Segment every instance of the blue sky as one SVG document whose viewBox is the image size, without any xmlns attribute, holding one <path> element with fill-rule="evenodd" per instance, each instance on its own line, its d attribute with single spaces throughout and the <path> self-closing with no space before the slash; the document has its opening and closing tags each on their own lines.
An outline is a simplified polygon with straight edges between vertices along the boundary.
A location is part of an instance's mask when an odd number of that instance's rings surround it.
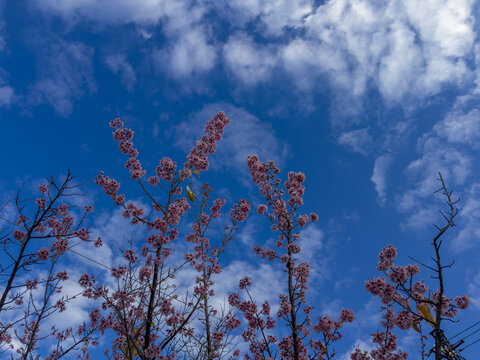
<svg viewBox="0 0 480 360">
<path fill-rule="evenodd" d="M 374 276 L 378 251 L 390 242 L 399 248 L 400 263 L 408 261 L 407 254 L 426 259 L 442 199 L 432 193 L 438 188 L 437 171 L 441 171 L 447 183 L 461 199 L 457 226 L 445 237 L 444 252 L 457 263 L 447 277 L 447 291 L 452 297 L 467 292 L 473 304 L 448 331 L 452 335 L 480 318 L 480 270 L 478 259 L 480 240 L 480 182 L 478 174 L 480 138 L 480 73 L 479 6 L 475 0 L 386 0 L 382 1 L 240 0 L 221 1 L 159 0 L 21 0 L 0 2 L 0 105 L 2 170 L 0 180 L 2 200 L 6 200 L 25 181 L 33 186 L 51 175 L 61 176 L 70 168 L 79 181 L 86 181 L 84 203 L 93 202 L 98 210 L 93 229 L 107 239 L 101 258 L 112 265 L 116 260 L 113 232 L 121 242 L 133 231 L 92 181 L 100 169 L 119 180 L 131 199 L 140 199 L 122 164 L 124 160 L 112 138 L 108 121 L 118 116 L 133 130 L 143 166 L 151 173 L 161 157 L 169 156 L 181 163 L 203 129 L 204 122 L 221 110 L 232 120 L 212 159 L 209 173 L 201 176 L 231 203 L 247 196 L 255 206 L 261 201 L 256 188 L 250 181 L 245 156 L 256 153 L 263 161 L 274 160 L 283 171 L 303 171 L 306 175 L 305 211 L 316 211 L 321 221 L 306 228 L 304 239 L 314 270 L 312 287 L 319 313 L 351 307 L 361 318 L 349 331 L 341 346 L 343 355 L 356 344 L 369 342 L 368 334 L 376 330 L 378 306 L 363 288 L 363 281 Z M 274 281 L 264 271 L 270 269 L 250 253 L 254 244 L 273 239 L 263 218 L 253 213 L 233 247 L 222 282 L 225 295 L 233 291 L 238 268 L 263 276 L 262 281 Z M 413 333 L 402 337 L 402 345 L 415 359 Z M 480 351 L 479 344 L 464 351 L 468 358 Z M 78 263 L 78 272 L 93 265 L 71 258 Z M 79 319 L 88 306 L 85 302 L 76 308 Z"/>
</svg>

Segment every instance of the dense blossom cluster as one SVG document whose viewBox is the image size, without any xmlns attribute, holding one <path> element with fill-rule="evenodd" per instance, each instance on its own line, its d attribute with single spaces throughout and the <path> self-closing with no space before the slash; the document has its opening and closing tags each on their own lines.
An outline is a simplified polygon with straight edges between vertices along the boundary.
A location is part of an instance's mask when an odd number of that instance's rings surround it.
<svg viewBox="0 0 480 360">
<path fill-rule="evenodd" d="M 238 204 L 234 204 L 233 208 L 230 212 L 230 214 L 232 221 L 242 222 L 245 221 L 249 214 L 251 205 L 250 204 L 246 199 L 245 199 L 238 201 Z"/>
<path fill-rule="evenodd" d="M 207 154 L 213 154 L 215 151 L 217 141 L 222 139 L 225 126 L 229 124 L 230 121 L 223 112 L 218 112 L 211 120 L 207 121 L 205 128 L 205 135 L 198 140 L 195 147 L 191 149 L 184 167 L 203 171 L 207 170 L 209 164 Z"/>
<path fill-rule="evenodd" d="M 110 127 L 115 129 L 113 136 L 114 140 L 119 141 L 119 148 L 122 153 L 129 155 L 129 159 L 126 160 L 125 165 L 126 168 L 130 169 L 131 179 L 139 179 L 143 177 L 146 173 L 142 168 L 141 164 L 137 157 L 139 153 L 138 150 L 133 147 L 132 139 L 133 139 L 134 132 L 130 129 L 124 127 L 124 123 L 120 119 L 116 118 L 110 122 Z"/>
</svg>

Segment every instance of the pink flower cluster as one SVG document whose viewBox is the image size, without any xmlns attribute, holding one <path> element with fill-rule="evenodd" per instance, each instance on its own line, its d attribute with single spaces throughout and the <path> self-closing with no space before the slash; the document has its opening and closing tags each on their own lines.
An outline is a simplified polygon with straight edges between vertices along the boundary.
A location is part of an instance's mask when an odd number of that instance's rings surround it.
<svg viewBox="0 0 480 360">
<path fill-rule="evenodd" d="M 216 199 L 214 202 L 214 203 L 210 210 L 211 210 L 211 217 L 213 218 L 217 218 L 220 216 L 221 208 L 225 205 L 226 201 L 225 199 Z"/>
<path fill-rule="evenodd" d="M 21 241 L 25 239 L 26 235 L 26 233 L 20 230 L 14 230 L 13 233 L 13 238 L 18 241 Z"/>
<path fill-rule="evenodd" d="M 46 248 L 44 247 L 37 252 L 37 256 L 40 261 L 44 261 L 48 260 L 48 259 L 50 255 L 50 251 Z"/>
<path fill-rule="evenodd" d="M 187 212 L 190 207 L 186 198 L 182 197 L 183 198 L 175 199 L 174 202 L 169 206 L 169 211 L 167 215 L 165 220 L 166 220 L 168 224 L 175 226 L 179 224 L 182 216 Z"/>
<path fill-rule="evenodd" d="M 393 310 L 388 306 L 385 313 L 383 316 L 384 321 L 382 323 L 386 330 L 384 331 L 378 331 L 372 335 L 372 342 L 377 346 L 369 352 L 360 350 L 358 347 L 350 355 L 351 360 L 375 360 L 379 359 L 386 360 L 407 360 L 407 353 L 397 349 L 397 336 L 391 332 L 395 324 L 405 327 L 410 323 L 411 318 L 403 313 L 396 318 Z"/>
<path fill-rule="evenodd" d="M 230 121 L 223 112 L 219 112 L 210 120 L 206 122 L 205 131 L 206 135 L 202 136 L 201 139 L 196 142 L 196 146 L 192 149 L 187 157 L 187 160 L 184 166 L 186 168 L 191 168 L 203 171 L 207 170 L 209 163 L 207 158 L 207 154 L 214 154 L 216 146 L 216 141 L 221 140 L 225 127 Z"/>
<path fill-rule="evenodd" d="M 230 214 L 231 220 L 237 222 L 242 222 L 246 220 L 250 211 L 251 206 L 247 199 L 243 199 L 238 202 L 238 204 L 234 204 L 234 206 L 232 210 L 231 208 Z"/>
<path fill-rule="evenodd" d="M 157 176 L 162 179 L 166 181 L 172 181 L 175 177 L 177 164 L 169 158 L 165 157 L 160 160 L 160 162 L 155 171 Z"/>
<path fill-rule="evenodd" d="M 50 250 L 55 253 L 55 254 L 60 255 L 64 253 L 68 250 L 68 240 L 63 238 L 59 238 L 53 243 Z"/>
<path fill-rule="evenodd" d="M 111 179 L 108 177 L 104 175 L 103 171 L 101 171 L 94 180 L 95 184 L 99 185 L 106 194 L 110 196 L 114 200 L 116 204 L 119 204 L 123 202 L 123 201 L 121 202 L 117 201 L 117 193 L 120 187 L 120 185 L 115 179 Z M 124 200 L 124 196 L 123 199 Z"/>
<path fill-rule="evenodd" d="M 245 342 L 249 343 L 249 348 L 250 352 L 254 357 L 254 359 L 264 359 L 264 353 L 269 351 L 268 348 L 272 345 L 276 344 L 278 340 L 275 336 L 267 335 L 267 331 L 275 327 L 275 321 L 270 315 L 271 308 L 269 303 L 265 301 L 262 305 L 261 310 L 258 309 L 257 305 L 250 300 L 245 301 L 241 301 L 239 294 L 235 293 L 229 296 L 229 303 L 232 307 L 236 308 L 242 313 L 248 324 L 242 333 L 242 337 Z M 246 289 L 251 284 L 249 279 L 245 278 L 240 281 L 241 288 Z M 233 323 L 232 328 L 240 326 L 240 320 L 233 318 L 228 320 Z M 247 354 L 244 358 L 250 358 Z"/>
<path fill-rule="evenodd" d="M 137 158 L 138 154 L 138 150 L 133 147 L 132 141 L 134 132 L 130 129 L 124 127 L 124 123 L 120 119 L 116 118 L 110 122 L 110 127 L 116 129 L 113 134 L 114 139 L 119 142 L 119 148 L 121 152 L 130 156 L 128 160 L 124 163 L 126 168 L 130 169 L 131 179 L 140 179 L 147 173 L 142 168 L 140 161 Z"/>
<path fill-rule="evenodd" d="M 303 198 L 305 187 L 302 185 L 305 180 L 305 174 L 299 172 L 297 173 L 293 172 L 289 172 L 288 179 L 285 183 L 285 187 L 290 197 L 288 203 L 291 207 L 295 207 L 295 205 L 299 205 L 299 206 L 303 205 Z"/>
<path fill-rule="evenodd" d="M 263 185 L 268 178 L 267 173 L 267 166 L 259 161 L 259 159 L 258 155 L 249 155 L 247 158 L 247 164 L 254 183 L 259 185 Z"/>
<path fill-rule="evenodd" d="M 339 316 L 338 320 L 334 321 L 330 315 L 322 316 L 318 317 L 319 322 L 311 326 L 316 333 L 321 333 L 324 341 L 321 345 L 326 350 L 330 342 L 334 342 L 339 340 L 343 337 L 339 330 L 341 329 L 344 323 L 350 323 L 354 321 L 355 317 L 353 311 L 346 309 L 341 309 L 341 312 Z"/>
</svg>

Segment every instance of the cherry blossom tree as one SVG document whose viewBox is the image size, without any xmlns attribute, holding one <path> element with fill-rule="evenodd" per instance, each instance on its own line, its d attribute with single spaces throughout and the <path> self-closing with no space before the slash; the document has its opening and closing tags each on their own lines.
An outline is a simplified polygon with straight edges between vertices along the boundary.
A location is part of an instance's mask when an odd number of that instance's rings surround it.
<svg viewBox="0 0 480 360">
<path fill-rule="evenodd" d="M 219 217 L 226 200 L 221 198 L 211 201 L 213 189 L 207 184 L 201 185 L 198 190 L 194 176 L 200 176 L 200 172 L 209 169 L 208 155 L 214 153 L 217 141 L 221 140 L 224 128 L 230 121 L 223 113 L 219 113 L 206 123 L 205 133 L 191 150 L 182 168 L 177 170 L 177 163 L 166 156 L 160 160 L 154 175 L 143 181 L 146 173 L 138 159 L 139 152 L 133 145 L 133 131 L 125 127 L 119 118 L 111 121 L 110 126 L 114 129 L 113 138 L 118 141 L 121 152 L 130 156 L 124 164 L 152 206 L 148 211 L 128 200 L 125 195 L 119 193 L 121 184 L 100 172 L 95 181 L 123 212 L 124 217 L 130 219 L 131 223 L 144 227 L 148 233 L 139 250 L 133 247 L 124 250 L 126 265 L 112 268 L 111 274 L 116 280 L 116 287 L 101 285 L 86 273 L 79 281 L 85 288 L 84 296 L 94 299 L 103 299 L 102 310 L 96 308 L 89 314 L 93 325 L 98 325 L 101 331 L 112 329 L 117 335 L 111 350 L 106 350 L 106 355 L 115 359 L 172 359 L 179 356 L 200 359 L 224 358 L 229 352 L 229 338 L 227 332 L 238 324 L 231 311 L 220 312 L 212 306 L 214 277 L 222 271 L 220 260 L 240 223 L 246 220 L 250 209 L 248 200 L 241 200 L 230 209 L 230 222 L 223 226 L 223 238 L 215 242 L 210 240 L 208 233 Z M 187 216 L 192 229 L 185 235 L 185 242 L 191 246 L 180 261 L 172 258 L 172 247 L 179 242 L 181 221 Z M 182 294 L 177 288 L 174 280 L 177 273 L 189 265 L 195 272 L 191 290 Z"/>
<path fill-rule="evenodd" d="M 65 311 L 69 303 L 81 295 L 64 292 L 62 284 L 69 279 L 69 274 L 60 260 L 67 251 L 71 251 L 80 242 L 89 242 L 96 246 L 101 246 L 101 239 L 90 239 L 89 229 L 83 226 L 87 215 L 93 211 L 93 206 L 86 206 L 80 215 L 75 208 L 68 205 L 70 197 L 78 196 L 79 185 L 75 183 L 73 176 L 68 172 L 64 180 L 58 183 L 53 177 L 46 183 L 40 185 L 34 199 L 23 197 L 22 187 L 10 203 L 5 204 L 4 209 L 10 208 L 14 213 L 16 218 L 2 216 L 2 263 L 0 267 L 1 284 L 0 293 L 0 352 L 2 359 L 14 350 L 20 359 L 38 358 L 36 351 L 42 341 L 52 336 L 57 340 L 53 350 L 45 359 L 58 359 L 75 350 L 80 350 L 79 358 L 88 358 L 88 346 L 98 341 L 93 335 L 96 329 L 93 327 L 87 328 L 84 322 L 75 329 L 71 327 L 63 329 L 53 326 L 48 330 L 42 326 L 47 318 Z"/>
<path fill-rule="evenodd" d="M 437 233 L 433 238 L 431 244 L 433 248 L 432 265 L 413 258 L 414 264 L 408 264 L 404 266 L 397 265 L 393 262 L 397 256 L 397 249 L 391 245 L 384 247 L 380 253 L 377 268 L 384 275 L 365 282 L 365 288 L 373 295 L 379 297 L 383 305 L 384 314 L 382 324 L 384 332 L 377 332 L 372 335 L 372 341 L 378 346 L 373 350 L 369 352 L 357 349 L 351 355 L 351 360 L 385 359 L 402 360 L 407 358 L 407 354 L 397 348 L 397 336 L 391 331 L 396 327 L 404 331 L 412 328 L 419 333 L 420 343 L 420 352 L 423 360 L 430 355 L 426 350 L 426 341 L 429 337 L 422 331 L 427 327 L 431 327 L 434 341 L 433 350 L 436 360 L 445 358 L 446 344 L 444 343 L 443 326 L 444 321 L 451 321 L 457 314 L 458 310 L 467 308 L 469 304 L 469 298 L 465 294 L 453 298 L 447 297 L 444 276 L 444 270 L 453 267 L 453 262 L 446 264 L 442 261 L 441 248 L 443 243 L 442 236 L 455 225 L 454 220 L 458 212 L 456 205 L 458 199 L 452 199 L 452 192 L 448 190 L 441 173 L 439 173 L 439 181 L 442 187 L 437 191 L 442 193 L 446 200 L 447 211 L 440 211 L 445 223 L 441 226 L 436 225 Z M 428 286 L 426 279 L 418 279 L 421 265 L 432 272 L 432 285 Z"/>
<path fill-rule="evenodd" d="M 276 316 L 271 313 L 271 306 L 267 300 L 259 306 L 249 290 L 253 280 L 247 277 L 240 281 L 239 287 L 245 295 L 243 301 L 238 293 L 231 294 L 228 301 L 242 313 L 248 324 L 242 334 L 244 341 L 248 343 L 251 357 L 247 354 L 245 358 L 262 359 L 268 358 L 295 359 L 333 359 L 337 353 L 331 344 L 343 338 L 340 330 L 344 324 L 354 321 L 354 314 L 350 310 L 342 309 L 337 320 L 333 320 L 330 315 L 318 316 L 318 323 L 312 320 L 313 307 L 307 303 L 308 278 L 311 266 L 306 262 L 299 262 L 297 258 L 301 250 L 299 243 L 302 228 L 309 222 L 315 223 L 319 217 L 314 212 L 309 215 L 298 213 L 303 203 L 305 174 L 290 172 L 283 189 L 278 175 L 280 171 L 273 162 L 261 163 L 257 155 L 247 157 L 247 162 L 253 182 L 260 186 L 260 192 L 266 203 L 258 205 L 257 212 L 266 216 L 271 225 L 271 230 L 279 235 L 274 249 L 261 245 L 254 246 L 254 252 L 262 258 L 272 262 L 279 262 L 283 268 L 286 293 L 279 294 L 280 304 Z M 277 335 L 279 322 L 289 329 L 288 334 L 279 339 Z M 318 337 L 312 333 L 319 333 Z"/>
</svg>

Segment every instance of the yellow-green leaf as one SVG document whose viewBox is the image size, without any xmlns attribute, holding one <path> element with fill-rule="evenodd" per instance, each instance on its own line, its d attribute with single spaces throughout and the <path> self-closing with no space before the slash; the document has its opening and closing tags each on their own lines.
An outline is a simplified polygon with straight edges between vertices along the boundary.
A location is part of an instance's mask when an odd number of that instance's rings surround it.
<svg viewBox="0 0 480 360">
<path fill-rule="evenodd" d="M 198 196 L 194 194 L 190 189 L 188 185 L 186 186 L 187 190 L 187 195 L 190 201 L 194 202 L 195 201 L 195 197 L 196 197 Z"/>
<path fill-rule="evenodd" d="M 421 332 L 418 326 L 416 325 L 418 324 L 412 323 L 412 326 L 414 330 L 420 333 L 421 333 Z"/>
<path fill-rule="evenodd" d="M 420 303 L 422 304 L 417 304 L 417 309 L 422 315 L 425 319 L 427 319 L 430 326 L 434 327 L 435 322 L 435 318 L 432 315 L 429 308 L 425 303 Z"/>
</svg>

